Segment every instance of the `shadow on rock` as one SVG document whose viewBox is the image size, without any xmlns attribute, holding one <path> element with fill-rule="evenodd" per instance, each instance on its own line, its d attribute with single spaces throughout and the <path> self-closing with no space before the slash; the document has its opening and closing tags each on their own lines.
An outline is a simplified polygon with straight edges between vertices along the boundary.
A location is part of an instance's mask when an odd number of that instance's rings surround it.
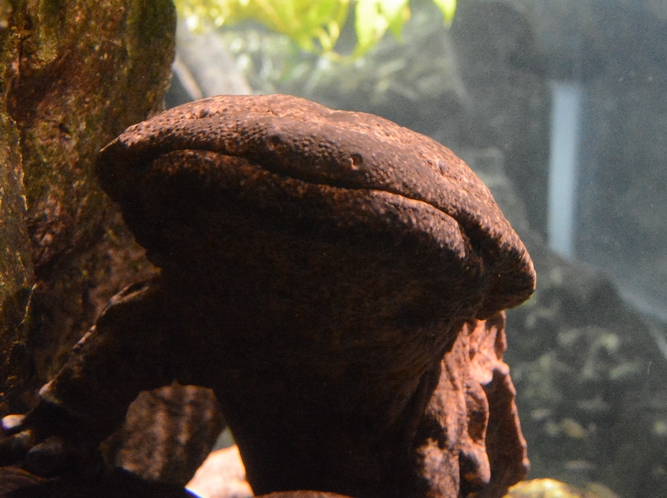
<svg viewBox="0 0 667 498">
<path fill-rule="evenodd" d="M 196 496 L 181 487 L 159 483 L 153 483 L 139 478 L 121 469 L 115 469 L 103 475 L 84 480 L 77 478 L 44 478 L 38 477 L 22 469 L 13 466 L 0 468 L 0 498 L 40 498 L 44 497 L 57 498 L 125 498 L 131 496 L 145 498 L 192 498 Z"/>
</svg>

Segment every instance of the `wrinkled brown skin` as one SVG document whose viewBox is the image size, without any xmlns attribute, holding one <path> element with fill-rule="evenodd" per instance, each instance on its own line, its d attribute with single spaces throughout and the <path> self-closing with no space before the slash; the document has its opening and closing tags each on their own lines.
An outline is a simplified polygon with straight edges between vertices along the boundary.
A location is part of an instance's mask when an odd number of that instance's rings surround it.
<svg viewBox="0 0 667 498">
<path fill-rule="evenodd" d="M 113 300 L 58 375 L 40 390 L 41 402 L 14 431 L 14 456 L 34 471 L 62 472 L 64 460 L 82 466 L 81 453 L 89 452 L 122 421 L 126 408 L 139 392 L 174 381 L 213 388 L 239 445 L 249 481 L 257 494 L 296 489 L 329 491 L 357 497 L 427 497 L 498 496 L 526 474 L 527 461 L 507 366 L 501 361 L 505 346 L 503 309 L 522 303 L 535 287 L 534 269 L 526 250 L 479 179 L 451 151 L 425 137 L 369 114 L 334 111 L 298 98 L 276 95 L 210 98 L 178 107 L 130 128 L 102 151 L 97 168 L 104 190 L 121 206 L 126 222 L 161 274 L 157 279 L 130 287 Z M 64 450 L 45 462 L 39 443 L 54 434 L 67 443 Z"/>
</svg>

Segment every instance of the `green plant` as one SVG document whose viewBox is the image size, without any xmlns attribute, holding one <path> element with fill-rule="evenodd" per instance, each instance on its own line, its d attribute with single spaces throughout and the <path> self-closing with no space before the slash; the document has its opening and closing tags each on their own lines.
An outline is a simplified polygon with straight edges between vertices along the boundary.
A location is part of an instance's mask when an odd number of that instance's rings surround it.
<svg viewBox="0 0 667 498">
<path fill-rule="evenodd" d="M 410 16 L 408 0 L 175 0 L 179 14 L 191 27 L 196 25 L 203 19 L 211 21 L 217 26 L 236 23 L 247 20 L 255 20 L 275 31 L 289 36 L 304 50 L 331 54 L 337 41 L 343 26 L 348 19 L 350 10 L 354 6 L 357 44 L 353 55 L 360 56 L 378 42 L 388 30 L 396 37 L 400 37 L 403 26 Z M 456 0 L 433 0 L 443 14 L 445 24 L 451 23 L 456 9 Z"/>
</svg>

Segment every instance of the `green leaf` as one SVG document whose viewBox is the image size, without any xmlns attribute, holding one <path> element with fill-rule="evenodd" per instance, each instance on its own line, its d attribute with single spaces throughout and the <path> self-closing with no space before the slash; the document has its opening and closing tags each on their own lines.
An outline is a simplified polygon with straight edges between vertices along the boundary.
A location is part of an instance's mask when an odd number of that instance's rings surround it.
<svg viewBox="0 0 667 498">
<path fill-rule="evenodd" d="M 389 28 L 392 34 L 399 38 L 404 24 L 409 18 L 408 0 L 357 0 L 355 12 L 356 22 L 355 26 L 358 45 L 355 51 L 355 55 L 361 55 L 378 42 Z"/>
<path fill-rule="evenodd" d="M 263 24 L 272 30 L 287 35 L 304 50 L 328 53 L 332 53 L 343 26 L 347 19 L 351 2 L 355 2 L 356 21 L 355 26 L 358 43 L 353 55 L 360 56 L 373 46 L 390 30 L 395 37 L 399 38 L 403 27 L 409 18 L 408 0 L 174 0 L 180 16 L 185 19 L 188 26 L 197 28 L 201 23 L 200 19 L 205 19 L 216 26 L 227 25 L 251 19 Z M 433 0 L 443 13 L 446 24 L 450 24 L 456 8 L 456 0 Z"/>
<path fill-rule="evenodd" d="M 389 25 L 389 29 L 396 38 L 399 38 L 404 24 L 409 18 L 408 0 L 378 0 L 380 13 L 387 19 Z"/>
<path fill-rule="evenodd" d="M 445 24 L 448 26 L 450 26 L 453 20 L 455 13 L 457 4 L 456 0 L 433 0 L 435 4 L 439 7 L 443 15 Z"/>
<path fill-rule="evenodd" d="M 355 15 L 356 19 L 355 26 L 358 45 L 355 53 L 360 54 L 365 52 L 379 40 L 384 34 L 389 25 L 387 19 L 381 15 L 377 0 L 357 0 L 356 3 Z"/>
</svg>

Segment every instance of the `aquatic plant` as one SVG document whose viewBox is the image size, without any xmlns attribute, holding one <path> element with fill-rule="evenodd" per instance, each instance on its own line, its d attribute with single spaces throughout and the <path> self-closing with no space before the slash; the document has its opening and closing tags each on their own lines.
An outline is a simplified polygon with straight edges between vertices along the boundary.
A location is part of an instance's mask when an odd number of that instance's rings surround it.
<svg viewBox="0 0 667 498">
<path fill-rule="evenodd" d="M 343 27 L 348 20 L 351 6 L 354 6 L 354 19 L 357 44 L 354 50 L 355 57 L 361 55 L 373 46 L 389 31 L 396 37 L 400 37 L 403 26 L 410 16 L 409 0 L 209 0 L 175 0 L 179 15 L 192 29 L 201 25 L 202 21 L 211 22 L 216 26 L 228 25 L 248 20 L 257 21 L 272 30 L 286 35 L 296 42 L 302 50 L 332 54 Z M 441 11 L 446 25 L 451 24 L 456 8 L 456 0 L 433 0 Z"/>
</svg>

